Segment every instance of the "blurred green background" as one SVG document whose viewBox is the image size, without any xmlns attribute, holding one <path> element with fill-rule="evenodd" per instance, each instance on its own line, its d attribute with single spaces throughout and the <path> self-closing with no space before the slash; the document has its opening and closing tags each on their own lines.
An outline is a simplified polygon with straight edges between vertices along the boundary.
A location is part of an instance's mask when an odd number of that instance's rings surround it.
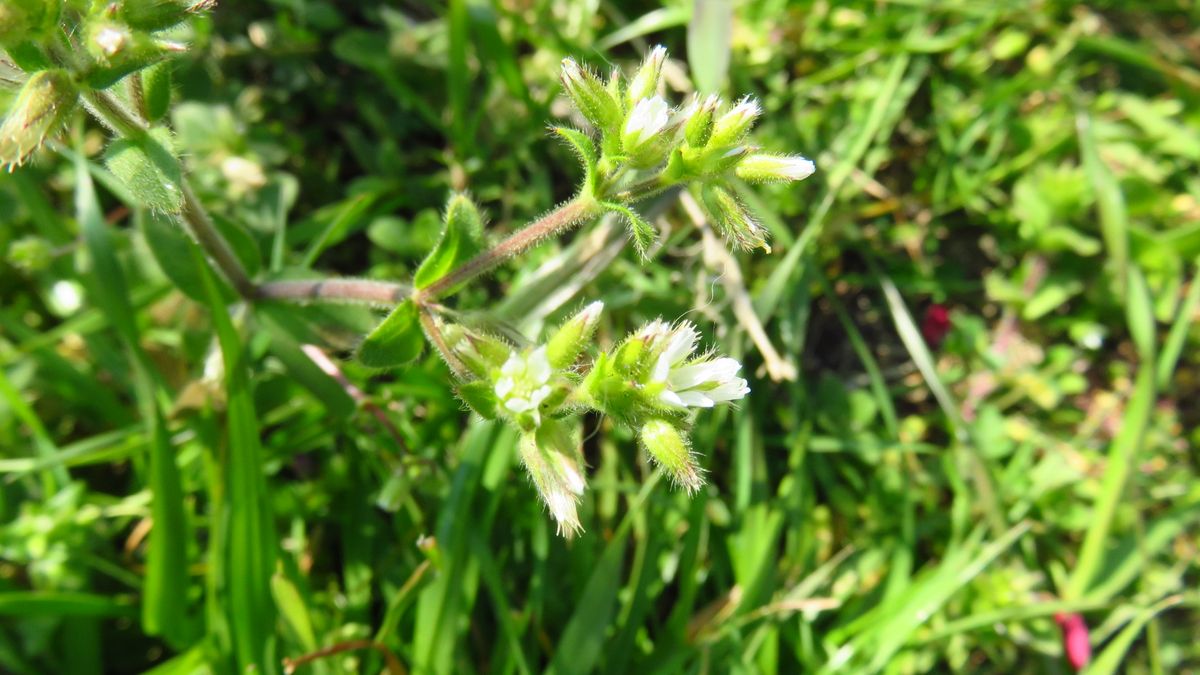
<svg viewBox="0 0 1200 675">
<path fill-rule="evenodd" d="M 348 358 L 374 315 L 359 307 L 210 308 L 185 241 L 127 204 L 98 156 L 106 131 L 79 114 L 68 134 L 29 166 L 0 176 L 0 672 L 235 672 L 241 663 L 280 673 L 284 660 L 315 656 L 295 672 L 530 673 L 1071 672 L 1055 613 L 1082 615 L 1092 644 L 1091 672 L 1182 673 L 1200 670 L 1197 316 L 1200 303 L 1200 10 L 1190 1 L 1076 3 L 907 0 L 889 2 L 508 0 L 224 2 L 188 28 L 191 50 L 174 60 L 175 101 L 169 118 L 203 201 L 261 274 L 329 273 L 405 280 L 435 240 L 447 193 L 467 188 L 490 215 L 489 233 L 505 234 L 571 195 L 580 174 L 570 151 L 548 137 L 547 124 L 571 120 L 556 77 L 562 57 L 631 69 L 654 43 L 668 46 L 667 91 L 678 102 L 695 89 L 760 97 L 766 112 L 754 136 L 763 148 L 813 157 L 819 173 L 799 185 L 756 188 L 743 194 L 772 232 L 774 253 L 727 256 L 674 200 L 653 206 L 665 239 L 649 265 L 640 261 L 608 221 L 541 248 L 459 295 L 457 308 L 486 311 L 533 335 L 591 298 L 606 300 L 605 342 L 655 317 L 694 319 L 710 344 L 743 360 L 753 393 L 740 405 L 701 418 L 694 435 L 710 484 L 692 499 L 657 478 L 631 437 L 589 418 L 583 537 L 561 540 L 514 457 L 515 433 L 471 418 L 450 392 L 448 370 L 435 356 L 397 372 L 371 373 Z M 318 345 L 364 395 L 356 401 L 301 350 Z M 247 344 L 229 388 L 221 386 L 219 335 L 226 350 Z M 95 181 L 102 214 L 75 203 L 80 180 Z"/>
</svg>

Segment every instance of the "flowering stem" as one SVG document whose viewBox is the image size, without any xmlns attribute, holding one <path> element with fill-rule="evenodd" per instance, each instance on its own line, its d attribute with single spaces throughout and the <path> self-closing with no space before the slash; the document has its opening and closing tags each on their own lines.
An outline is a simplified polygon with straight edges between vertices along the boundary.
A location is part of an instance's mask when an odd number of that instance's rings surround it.
<svg viewBox="0 0 1200 675">
<path fill-rule="evenodd" d="M 183 199 L 181 215 L 186 230 L 212 260 L 242 298 L 253 298 L 256 293 L 256 287 L 227 241 L 216 228 L 191 186 L 181 165 L 179 173 Z M 142 138 L 150 131 L 147 123 L 108 92 L 88 90 L 83 95 L 88 108 L 100 121 L 125 138 Z"/>
<path fill-rule="evenodd" d="M 257 298 L 267 300 L 320 301 L 360 303 L 383 306 L 393 306 L 410 296 L 412 291 L 410 286 L 398 283 L 360 279 L 320 279 L 316 280 L 291 280 L 267 282 L 259 285 L 257 291 Z"/>
<path fill-rule="evenodd" d="M 454 353 L 446 342 L 437 320 L 428 306 L 418 306 L 418 315 L 421 325 L 428 339 L 437 349 L 442 357 L 458 378 L 467 380 L 471 374 L 469 369 Z"/>
<path fill-rule="evenodd" d="M 600 215 L 602 211 L 595 200 L 588 198 L 577 198 L 552 211 L 513 234 L 495 246 L 477 255 L 432 284 L 414 293 L 414 301 L 420 304 L 429 300 L 434 300 L 447 294 L 456 286 L 486 273 L 539 243 L 546 238 L 563 233 L 587 219 Z"/>
</svg>

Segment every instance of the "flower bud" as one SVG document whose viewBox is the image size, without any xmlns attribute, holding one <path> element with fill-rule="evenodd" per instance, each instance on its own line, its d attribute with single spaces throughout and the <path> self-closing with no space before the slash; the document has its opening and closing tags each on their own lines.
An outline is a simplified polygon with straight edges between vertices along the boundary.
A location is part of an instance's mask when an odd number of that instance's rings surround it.
<svg viewBox="0 0 1200 675">
<path fill-rule="evenodd" d="M 691 452 L 688 441 L 677 426 L 663 419 L 653 419 L 642 425 L 639 431 L 639 438 L 653 460 L 667 472 L 673 482 L 681 486 L 690 493 L 694 493 L 704 484 L 704 480 Z"/>
<path fill-rule="evenodd" d="M 747 250 L 760 247 L 769 252 L 770 248 L 766 242 L 766 231 L 749 213 L 728 190 L 721 186 L 709 184 L 704 186 L 701 191 L 702 203 L 714 226 L 725 239 L 742 249 Z"/>
<path fill-rule="evenodd" d="M 475 376 L 486 379 L 493 370 L 500 368 L 510 356 L 511 350 L 504 342 L 492 337 L 473 332 L 458 324 L 447 324 L 442 331 L 446 343 L 452 351 Z"/>
<path fill-rule="evenodd" d="M 656 95 L 663 65 L 667 54 L 665 47 L 660 45 L 653 48 L 642 64 L 632 80 L 626 93 L 628 105 L 633 106 L 639 101 Z"/>
<path fill-rule="evenodd" d="M 580 448 L 579 434 L 572 424 L 559 420 L 548 420 L 534 432 L 527 432 L 522 435 L 519 445 L 521 459 L 541 498 L 556 521 L 559 534 L 569 538 L 582 531 L 577 512 L 577 502 L 587 486 L 582 469 L 583 463 Z"/>
<path fill-rule="evenodd" d="M 709 144 L 713 146 L 733 145 L 739 142 L 750 129 L 761 112 L 759 104 L 752 97 L 745 97 L 732 109 L 717 119 L 713 126 Z"/>
<path fill-rule="evenodd" d="M 547 358 L 552 368 L 561 369 L 571 366 L 585 349 L 595 332 L 603 307 L 603 301 L 597 301 L 590 304 L 561 326 L 547 342 Z"/>
<path fill-rule="evenodd" d="M 812 161 L 800 156 L 778 155 L 763 153 L 754 153 L 744 158 L 736 165 L 735 172 L 737 176 L 750 182 L 759 183 L 800 181 L 810 176 L 815 172 L 815 166 Z"/>
<path fill-rule="evenodd" d="M 617 101 L 592 72 L 576 63 L 573 59 L 567 58 L 562 61 L 562 82 L 567 93 L 577 108 L 594 127 L 605 133 L 614 131 L 619 127 L 621 114 Z"/>
<path fill-rule="evenodd" d="M 21 164 L 48 136 L 54 133 L 61 127 L 77 100 L 79 91 L 66 70 L 44 70 L 33 75 L 23 86 L 0 127 L 0 165 L 12 166 Z"/>
<path fill-rule="evenodd" d="M 186 51 L 186 45 L 174 41 L 159 39 L 144 31 L 133 28 L 126 24 L 100 17 L 93 17 L 87 24 L 84 30 L 86 48 L 95 61 L 86 75 L 86 83 L 91 87 L 100 89 L 107 88 L 130 73 L 154 64 L 175 53 Z"/>
<path fill-rule="evenodd" d="M 710 95 L 701 102 L 694 104 L 684 128 L 685 139 L 691 148 L 702 148 L 706 146 L 712 134 L 715 113 L 722 103 L 718 95 Z"/>
<path fill-rule="evenodd" d="M 118 5 L 116 15 L 128 25 L 144 30 L 154 31 L 166 29 L 181 23 L 190 15 L 208 10 L 216 4 L 216 0 L 125 0 Z"/>
</svg>

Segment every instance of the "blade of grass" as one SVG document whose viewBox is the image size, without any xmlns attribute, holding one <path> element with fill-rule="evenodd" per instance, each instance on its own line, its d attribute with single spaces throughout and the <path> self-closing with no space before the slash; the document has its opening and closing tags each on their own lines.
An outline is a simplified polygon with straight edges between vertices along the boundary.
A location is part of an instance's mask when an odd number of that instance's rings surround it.
<svg viewBox="0 0 1200 675">
<path fill-rule="evenodd" d="M 274 621 L 274 608 L 270 591 L 270 581 L 274 568 L 276 542 L 267 510 L 269 504 L 256 417 L 249 376 L 241 341 L 225 308 L 215 279 L 204 267 L 199 252 L 193 249 L 193 262 L 201 271 L 208 297 L 208 304 L 225 367 L 226 408 L 225 451 L 226 503 L 212 506 L 221 509 L 228 509 L 228 559 L 224 562 L 230 572 L 226 579 L 228 595 L 226 607 L 232 632 L 234 650 L 239 669 L 272 670 L 267 658 Z"/>
<path fill-rule="evenodd" d="M 148 634 L 162 637 L 176 649 L 186 645 L 191 639 L 187 602 L 187 522 L 180 476 L 158 398 L 155 371 L 140 342 L 140 334 L 121 263 L 116 255 L 116 247 L 104 221 L 83 154 L 75 155 L 76 181 L 76 210 L 92 265 L 90 286 L 97 304 L 104 312 L 121 338 L 134 371 L 139 412 L 145 425 L 150 449 L 148 483 L 152 494 L 151 509 L 153 524 L 147 543 L 145 584 L 143 588 L 142 625 Z"/>
<path fill-rule="evenodd" d="M 1119 672 L 1124 672 L 1124 658 L 1129 649 L 1147 624 L 1159 614 L 1183 601 L 1183 596 L 1175 595 L 1163 599 L 1151 606 L 1140 610 L 1124 629 L 1106 645 L 1103 651 L 1088 666 L 1083 672 L 1087 675 L 1109 675 Z"/>
<path fill-rule="evenodd" d="M 1168 389 L 1187 340 L 1188 334 L 1195 320 L 1200 303 L 1200 258 L 1194 264 L 1196 270 L 1187 294 L 1168 333 L 1158 358 L 1156 370 L 1156 385 L 1161 390 Z"/>
</svg>

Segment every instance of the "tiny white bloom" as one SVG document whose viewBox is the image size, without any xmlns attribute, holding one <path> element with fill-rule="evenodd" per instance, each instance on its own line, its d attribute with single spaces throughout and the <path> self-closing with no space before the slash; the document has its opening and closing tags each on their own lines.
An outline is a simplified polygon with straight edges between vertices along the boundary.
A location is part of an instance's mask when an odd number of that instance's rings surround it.
<svg viewBox="0 0 1200 675">
<path fill-rule="evenodd" d="M 696 348 L 698 333 L 690 323 L 684 322 L 670 330 L 660 319 L 643 328 L 643 336 L 665 339 L 666 343 L 659 354 L 650 377 L 650 382 L 664 386 L 659 398 L 663 403 L 676 407 L 713 407 L 716 403 L 741 399 L 750 391 L 746 380 L 736 376 L 742 365 L 734 359 L 726 357 L 712 359 L 703 357 L 689 360 Z"/>
<path fill-rule="evenodd" d="M 553 390 L 548 384 L 552 371 L 543 346 L 526 353 L 513 353 L 501 368 L 501 376 L 494 385 L 494 392 L 505 408 L 515 414 L 530 412 L 535 424 L 540 422 L 538 408 Z"/>
<path fill-rule="evenodd" d="M 95 42 L 107 56 L 112 56 L 122 49 L 126 44 L 130 36 L 128 32 L 111 26 L 105 26 L 96 33 L 94 38 Z"/>
<path fill-rule="evenodd" d="M 658 95 L 638 101 L 630 113 L 625 125 L 622 139 L 627 152 L 633 152 L 657 135 L 668 124 L 670 117 L 670 108 L 666 101 Z"/>
</svg>

